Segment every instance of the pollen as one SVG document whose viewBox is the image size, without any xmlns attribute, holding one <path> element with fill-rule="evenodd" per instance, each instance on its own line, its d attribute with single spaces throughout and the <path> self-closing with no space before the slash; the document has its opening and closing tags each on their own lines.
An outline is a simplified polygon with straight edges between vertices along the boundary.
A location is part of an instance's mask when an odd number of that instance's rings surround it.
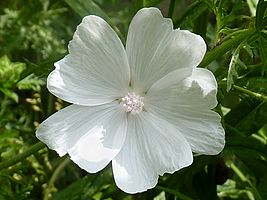
<svg viewBox="0 0 267 200">
<path fill-rule="evenodd" d="M 126 112 L 131 112 L 132 114 L 136 114 L 140 113 L 143 109 L 144 105 L 144 97 L 142 97 L 138 95 L 133 92 L 132 92 L 130 93 L 129 93 L 124 97 L 121 99 L 121 103 L 123 107 Z"/>
</svg>

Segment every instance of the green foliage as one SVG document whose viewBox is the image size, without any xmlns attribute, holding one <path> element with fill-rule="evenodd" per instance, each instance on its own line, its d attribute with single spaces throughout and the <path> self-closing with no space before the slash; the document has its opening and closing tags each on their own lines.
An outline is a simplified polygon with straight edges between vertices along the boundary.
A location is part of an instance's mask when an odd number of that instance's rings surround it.
<svg viewBox="0 0 267 200">
<path fill-rule="evenodd" d="M 16 84 L 17 81 L 19 81 L 20 75 L 25 68 L 25 67 L 24 63 L 11 63 L 7 56 L 4 56 L 0 58 L 0 91 L 6 96 L 12 99 L 17 102 L 18 102 L 18 95 L 12 90 Z"/>
<path fill-rule="evenodd" d="M 41 85 L 44 85 L 44 82 L 40 79 L 33 75 L 28 76 L 25 78 L 21 80 L 21 76 L 22 72 L 26 69 L 26 67 L 25 63 L 18 63 L 20 62 L 14 63 L 10 62 L 10 61 L 7 56 L 4 56 L 0 58 L 0 90 L 5 96 L 10 98 L 14 100 L 16 102 L 18 102 L 19 98 L 16 92 L 14 92 L 17 87 L 20 90 L 31 90 L 36 91 L 41 89 Z"/>
<path fill-rule="evenodd" d="M 194 0 L 190 1 L 140 0 L 135 1 L 131 0 L 63 0 L 34 0 L 11 1 L 0 1 L 0 186 L 0 200 L 49 199 L 61 200 L 90 199 L 162 199 L 195 199 L 199 200 L 230 199 L 240 199 L 263 200 L 267 199 L 267 172 L 267 65 L 267 34 L 266 30 L 267 22 L 267 1 L 261 0 Z M 49 94 L 45 86 L 45 78 L 53 68 L 53 63 L 63 57 L 66 53 L 67 45 L 73 33 L 83 17 L 90 14 L 98 15 L 108 21 L 124 42 L 130 21 L 132 17 L 138 9 L 150 6 L 156 6 L 160 8 L 165 16 L 172 16 L 175 28 L 187 29 L 199 34 L 204 38 L 209 49 L 200 66 L 210 69 L 216 76 L 218 83 L 218 106 L 214 109 L 221 114 L 226 133 L 226 147 L 220 155 L 212 156 L 194 155 L 194 164 L 171 175 L 167 174 L 160 178 L 157 187 L 144 193 L 131 196 L 120 191 L 116 186 L 113 179 L 110 166 L 96 174 L 87 174 L 70 161 L 68 157 L 59 158 L 54 152 L 47 149 L 36 138 L 34 133 L 36 128 L 45 118 L 66 105 L 65 103 Z"/>
<path fill-rule="evenodd" d="M 96 15 L 101 17 L 107 21 L 110 21 L 108 16 L 95 2 L 91 0 L 85 1 L 80 0 L 76 1 L 70 0 L 65 0 L 66 3 L 78 14 L 82 17 L 89 15 Z"/>
<path fill-rule="evenodd" d="M 265 24 L 264 21 L 265 23 L 264 19 L 266 19 L 265 15 L 265 11 L 267 8 L 267 2 L 266 2 L 263 0 L 259 0 L 256 11 L 256 20 L 255 25 L 256 29 L 260 31 L 261 30 L 263 29 Z"/>
<path fill-rule="evenodd" d="M 23 53 L 24 56 L 32 58 L 30 54 L 32 50 L 34 52 L 38 52 L 38 57 L 47 58 L 56 52 L 61 53 L 65 52 L 63 45 L 63 41 L 56 39 L 53 29 L 52 22 L 57 19 L 60 13 L 67 11 L 63 8 L 57 9 L 52 9 L 48 10 L 49 6 L 49 1 L 24 1 L 23 4 L 17 3 L 14 6 L 3 9 L 3 13 L 0 17 L 0 41 L 1 45 L 0 50 L 2 54 L 14 54 Z M 15 6 L 20 9 L 14 9 Z"/>
</svg>

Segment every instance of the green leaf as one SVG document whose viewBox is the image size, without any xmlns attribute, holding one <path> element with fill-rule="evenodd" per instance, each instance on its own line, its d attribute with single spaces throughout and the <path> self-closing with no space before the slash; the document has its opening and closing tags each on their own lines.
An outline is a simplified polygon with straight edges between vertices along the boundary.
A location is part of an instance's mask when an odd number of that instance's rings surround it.
<svg viewBox="0 0 267 200">
<path fill-rule="evenodd" d="M 6 88 L 0 88 L 0 90 L 3 94 L 4 92 L 4 95 L 13 100 L 17 103 L 18 103 L 19 99 L 18 95 L 14 92 Z"/>
<path fill-rule="evenodd" d="M 244 85 L 245 85 L 247 89 L 251 90 L 256 92 L 263 93 L 267 94 L 267 81 L 266 77 L 249 77 L 247 78 L 243 78 L 237 82 L 239 83 L 237 84 Z"/>
<path fill-rule="evenodd" d="M 238 34 L 235 34 L 232 38 L 225 41 L 219 46 L 213 49 L 207 53 L 200 64 L 201 67 L 205 67 L 213 61 L 219 57 L 222 56 L 229 51 L 234 49 L 238 46 L 239 46 L 241 42 L 245 41 L 249 38 L 253 36 L 255 34 L 255 30 L 251 29 L 245 29 L 247 30 L 242 30 L 242 32 L 238 32 Z"/>
<path fill-rule="evenodd" d="M 11 184 L 11 181 L 10 181 L 8 176 L 4 173 L 0 173 L 0 200 L 2 200 L 3 198 L 3 200 L 7 199 L 11 197 L 12 199 L 13 195 Z"/>
<path fill-rule="evenodd" d="M 231 98 L 229 100 L 225 99 L 230 102 L 225 103 L 227 107 L 231 108 L 231 111 L 225 116 L 224 117 L 225 123 L 230 125 L 234 127 L 241 122 L 254 111 L 259 109 L 257 108 L 261 106 L 261 102 L 256 100 L 257 101 L 250 101 L 252 100 L 248 97 L 243 97 L 241 101 L 237 95 L 235 95 L 235 99 Z M 230 130 L 230 132 L 233 132 L 235 130 Z M 232 94 L 233 97 L 234 93 L 229 93 Z"/>
<path fill-rule="evenodd" d="M 201 36 L 202 36 L 204 40 L 206 39 L 206 35 L 208 22 L 208 9 L 207 9 L 201 13 L 199 17 L 195 20 L 194 25 L 193 32 L 200 35 Z"/>
<path fill-rule="evenodd" d="M 158 5 L 161 1 L 162 3 L 162 0 L 142 0 L 143 2 L 143 6 L 146 7 Z"/>
<path fill-rule="evenodd" d="M 159 4 L 159 3 L 163 1 L 161 0 L 137 0 L 134 4 L 135 10 L 138 10 L 142 8 L 142 7 L 146 7 L 155 6 Z"/>
<path fill-rule="evenodd" d="M 176 198 L 177 197 L 182 200 L 191 200 L 193 199 L 175 190 L 168 188 L 160 186 L 158 186 L 155 188 L 166 192 L 167 193 L 173 194 Z"/>
<path fill-rule="evenodd" d="M 249 7 L 251 14 L 253 17 L 256 16 L 256 12 L 258 0 L 247 0 L 247 3 Z"/>
<path fill-rule="evenodd" d="M 241 68 L 245 69 L 247 68 L 245 64 L 239 59 L 240 49 L 247 45 L 243 44 L 245 43 L 241 43 L 233 52 L 231 60 L 229 66 L 227 78 L 227 92 L 229 92 L 234 84 L 236 79 L 238 78 L 239 74 L 238 72 L 240 67 Z"/>
<path fill-rule="evenodd" d="M 5 88 L 9 88 L 13 86 L 18 80 L 20 80 L 21 73 L 25 70 L 25 63 L 15 62 L 11 62 L 7 56 L 4 56 L 0 58 L 0 87 Z"/>
<path fill-rule="evenodd" d="M 242 189 L 237 188 L 238 186 L 236 182 L 234 180 L 228 179 L 226 183 L 220 186 L 221 185 L 218 185 L 217 192 L 218 192 L 218 196 L 223 199 L 225 198 L 228 199 L 228 198 L 235 199 L 242 199 L 243 194 L 246 194 L 247 191 Z"/>
<path fill-rule="evenodd" d="M 61 59 L 62 58 L 62 54 L 61 56 L 51 57 L 51 59 L 48 59 L 41 63 L 36 64 L 26 59 L 24 59 L 27 65 L 27 67 L 22 73 L 19 81 L 23 80 L 24 79 L 29 76 L 29 75 L 34 74 L 39 77 L 45 77 L 50 73 L 48 72 L 52 71 L 53 66 L 54 62 L 55 62 Z"/>
<path fill-rule="evenodd" d="M 266 190 L 267 186 L 267 173 L 265 173 L 260 179 L 259 185 L 258 186 L 258 190 L 262 198 L 263 199 L 267 199 L 267 188 Z"/>
<path fill-rule="evenodd" d="M 82 17 L 84 17 L 88 15 L 96 15 L 101 17 L 107 21 L 108 22 L 110 22 L 110 18 L 108 16 L 94 1 L 90 0 L 85 0 L 87 1 L 81 0 L 65 0 L 66 3 L 78 14 Z"/>
<path fill-rule="evenodd" d="M 238 47 L 233 53 L 229 66 L 227 78 L 227 92 L 229 92 L 232 87 L 232 85 L 233 85 L 235 81 L 234 82 L 234 78 L 237 78 L 238 77 L 238 73 L 236 68 L 238 67 L 236 67 L 237 61 L 238 63 L 240 49 Z"/>
<path fill-rule="evenodd" d="M 267 8 L 267 2 L 263 0 L 259 0 L 257 7 L 256 14 L 256 19 L 255 26 L 257 30 L 261 30 L 265 27 L 263 27 L 263 22 L 262 24 L 263 20 L 265 11 Z"/>
<path fill-rule="evenodd" d="M 267 38 L 266 40 L 267 35 L 266 34 L 261 32 L 259 38 L 259 50 L 261 58 L 263 65 L 263 71 L 262 69 L 263 74 L 266 73 L 267 73 L 267 47 L 266 49 L 267 45 Z"/>
<path fill-rule="evenodd" d="M 206 11 L 208 7 L 207 4 L 201 1 L 195 1 L 195 2 L 188 6 L 186 10 L 183 13 L 179 19 L 174 22 L 174 26 L 177 27 L 183 27 L 193 22 L 198 19 L 198 18 L 202 13 Z"/>
<path fill-rule="evenodd" d="M 250 136 L 248 137 L 237 135 L 236 136 L 226 137 L 227 141 L 226 146 L 227 150 L 235 151 L 239 151 L 240 154 L 246 156 L 252 155 L 254 157 L 259 157 L 259 155 L 263 156 L 266 160 L 267 158 L 267 150 L 265 145 L 255 138 Z M 252 152 L 251 154 L 247 154 L 250 152 Z M 257 152 L 257 154 L 254 153 Z M 242 150 L 244 151 L 241 151 Z"/>
<path fill-rule="evenodd" d="M 267 114 L 266 116 L 267 110 L 267 103 L 264 102 L 260 103 L 260 104 L 238 123 L 236 125 L 237 128 L 245 134 L 248 135 L 250 135 L 256 132 L 260 129 L 266 124 L 267 120 Z"/>
<path fill-rule="evenodd" d="M 44 81 L 33 74 L 30 75 L 17 83 L 17 86 L 19 90 L 29 90 L 40 91 L 42 85 L 45 85 L 45 81 Z"/>
<path fill-rule="evenodd" d="M 94 196 L 97 192 L 101 190 L 101 188 L 109 183 L 112 179 L 112 175 L 110 169 L 107 169 L 95 175 L 88 175 L 80 179 L 73 183 L 69 186 L 62 190 L 54 194 L 53 199 L 54 200 L 60 200 L 65 199 L 63 200 L 83 199 L 89 199 Z"/>
</svg>

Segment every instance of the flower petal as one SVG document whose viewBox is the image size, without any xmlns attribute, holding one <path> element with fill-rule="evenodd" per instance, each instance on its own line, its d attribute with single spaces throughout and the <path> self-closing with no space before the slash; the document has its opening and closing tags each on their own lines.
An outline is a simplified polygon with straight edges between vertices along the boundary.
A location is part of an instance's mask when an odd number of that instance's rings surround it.
<svg viewBox="0 0 267 200">
<path fill-rule="evenodd" d="M 179 85 L 157 90 L 155 88 L 147 93 L 145 100 L 145 109 L 149 112 L 161 117 L 175 126 L 183 135 L 189 143 L 193 151 L 194 152 L 212 155 L 221 152 L 224 147 L 225 141 L 225 134 L 221 124 L 219 115 L 210 109 L 215 107 L 217 103 L 216 97 L 217 89 L 217 83 L 212 73 L 206 69 L 195 68 L 191 76 L 179 83 Z"/>
<path fill-rule="evenodd" d="M 186 68 L 189 74 L 191 74 L 192 69 L 198 65 L 202 59 L 206 51 L 206 46 L 204 41 L 200 36 L 187 31 L 178 29 L 174 30 L 171 19 L 163 18 L 161 12 L 156 8 L 143 8 L 135 15 L 130 25 L 127 38 L 126 46 L 126 50 L 131 70 L 131 79 L 134 90 L 140 93 L 145 92 L 150 88 L 152 84 L 166 75 L 178 69 Z"/>
<path fill-rule="evenodd" d="M 171 125 L 167 122 L 157 117 L 146 112 L 135 115 L 130 114 L 128 117 L 128 130 L 125 143 L 119 154 L 113 159 L 112 164 L 115 182 L 119 188 L 128 193 L 133 193 L 142 192 L 153 187 L 157 184 L 158 176 L 164 174 L 165 172 L 172 173 L 191 164 L 193 160 L 192 152 L 189 145 L 182 135 Z"/>
<path fill-rule="evenodd" d="M 187 77 L 189 77 L 192 73 L 192 71 L 189 71 L 188 68 L 181 68 L 183 69 L 178 69 L 166 75 L 162 78 L 154 83 L 150 88 L 148 91 L 149 92 L 156 92 L 163 89 L 171 87 L 176 84 L 183 80 Z"/>
<path fill-rule="evenodd" d="M 68 152 L 72 160 L 82 168 L 89 172 L 96 172 L 104 168 L 117 154 L 120 150 L 124 142 L 127 128 L 126 114 L 118 103 L 111 103 L 109 104 L 92 107 L 73 105 L 67 107 L 59 111 L 41 123 L 36 132 L 37 137 L 43 142 L 47 144 L 49 148 L 57 151 L 60 156 L 62 156 Z"/>
<path fill-rule="evenodd" d="M 69 102 L 80 105 L 98 105 L 113 101 L 113 100 L 126 94 L 127 92 L 130 79 L 130 71 L 125 50 L 119 38 L 113 29 L 102 19 L 96 16 L 87 16 L 77 28 L 72 40 L 69 45 L 69 54 L 55 64 L 56 68 L 49 76 L 47 82 L 47 86 L 50 92 L 62 99 Z"/>
</svg>

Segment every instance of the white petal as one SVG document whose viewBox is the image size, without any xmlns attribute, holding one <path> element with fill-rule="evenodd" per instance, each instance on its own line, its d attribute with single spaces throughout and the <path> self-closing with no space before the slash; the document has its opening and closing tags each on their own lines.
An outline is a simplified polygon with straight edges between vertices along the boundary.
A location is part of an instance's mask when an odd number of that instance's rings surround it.
<svg viewBox="0 0 267 200">
<path fill-rule="evenodd" d="M 185 77 L 189 77 L 190 76 L 192 72 L 187 70 L 189 69 L 187 68 L 182 68 L 169 73 L 170 74 L 165 75 L 164 77 L 157 81 L 152 85 L 148 91 L 148 93 L 154 93 L 167 88 L 171 87 L 176 84 L 185 79 Z"/>
<path fill-rule="evenodd" d="M 196 82 L 201 88 L 201 90 L 204 96 L 211 95 L 209 96 L 214 98 L 213 99 L 214 103 L 216 103 L 213 107 L 215 107 L 217 104 L 216 95 L 217 91 L 217 82 L 212 72 L 204 68 L 195 68 L 193 71 L 192 75 L 185 80 L 185 85 L 188 87 L 192 87 L 193 82 Z"/>
<path fill-rule="evenodd" d="M 37 137 L 43 142 L 47 144 L 49 148 L 57 151 L 60 156 L 62 156 L 68 152 L 72 160 L 82 168 L 89 172 L 96 172 L 104 168 L 117 154 L 120 150 L 124 142 L 126 133 L 127 125 L 126 115 L 117 102 L 103 105 L 91 107 L 74 105 L 69 106 L 59 111 L 41 123 L 36 132 Z"/>
<path fill-rule="evenodd" d="M 183 135 L 189 143 L 193 151 L 197 153 L 209 154 L 212 155 L 221 152 L 225 144 L 225 134 L 221 124 L 219 115 L 210 109 L 216 106 L 217 102 L 216 98 L 217 86 L 216 81 L 212 73 L 205 69 L 196 68 L 191 76 L 179 83 L 179 85 L 164 89 L 149 91 L 145 99 L 145 109 L 150 112 L 163 118 L 175 126 Z"/>
<path fill-rule="evenodd" d="M 127 93 L 130 77 L 130 71 L 126 54 L 123 45 L 115 32 L 102 18 L 95 16 L 87 16 L 77 28 L 72 40 L 69 45 L 69 54 L 61 60 L 55 63 L 56 69 L 49 75 L 47 83 L 49 91 L 59 98 L 72 103 L 80 105 L 98 105 L 112 101 L 117 98 L 122 96 Z"/>
<path fill-rule="evenodd" d="M 135 115 L 130 114 L 128 117 L 128 130 L 125 143 L 119 154 L 113 159 L 112 164 L 115 182 L 119 188 L 128 193 L 133 193 L 142 192 L 153 187 L 157 184 L 158 176 L 167 172 L 172 173 L 191 164 L 193 160 L 192 153 L 189 145 L 182 135 L 170 124 L 163 120 L 146 112 Z"/>
<path fill-rule="evenodd" d="M 178 29 L 174 30 L 171 19 L 163 18 L 161 12 L 156 8 L 143 8 L 135 15 L 130 25 L 127 38 L 126 46 L 126 50 L 132 75 L 131 79 L 134 90 L 140 93 L 145 92 L 150 88 L 152 84 L 166 75 L 178 69 L 186 68 L 189 74 L 191 73 L 192 69 L 198 65 L 202 59 L 206 51 L 206 46 L 204 41 L 200 36 L 187 31 Z"/>
</svg>

